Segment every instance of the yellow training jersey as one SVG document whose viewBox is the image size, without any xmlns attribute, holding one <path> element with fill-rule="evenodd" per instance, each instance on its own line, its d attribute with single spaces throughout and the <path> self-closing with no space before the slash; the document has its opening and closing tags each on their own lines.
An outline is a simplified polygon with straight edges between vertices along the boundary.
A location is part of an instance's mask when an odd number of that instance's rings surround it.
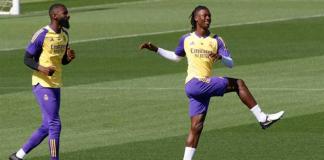
<svg viewBox="0 0 324 160">
<path fill-rule="evenodd" d="M 224 43 L 221 38 L 216 35 L 210 34 L 209 35 L 209 36 L 204 37 L 200 37 L 195 34 L 195 32 L 192 32 L 181 37 L 179 44 L 175 51 L 175 55 L 176 54 L 179 56 L 185 56 L 187 57 L 188 65 L 187 72 L 186 83 L 195 77 L 200 79 L 208 78 L 212 76 L 212 66 L 214 62 L 214 59 L 210 58 L 211 53 L 212 54 L 216 54 L 217 52 L 220 54 L 224 54 L 227 56 L 229 54 L 226 49 Z"/>
<path fill-rule="evenodd" d="M 32 85 L 36 85 L 39 84 L 44 87 L 54 88 L 58 88 L 62 86 L 62 59 L 67 50 L 69 39 L 67 31 L 64 29 L 62 29 L 59 34 L 54 31 L 48 26 L 42 28 L 34 34 L 31 41 L 27 47 L 25 51 L 32 55 L 39 64 L 40 65 L 45 67 L 54 66 L 55 70 L 54 74 L 51 76 L 44 75 L 43 73 L 36 71 L 33 72 L 32 79 Z"/>
</svg>

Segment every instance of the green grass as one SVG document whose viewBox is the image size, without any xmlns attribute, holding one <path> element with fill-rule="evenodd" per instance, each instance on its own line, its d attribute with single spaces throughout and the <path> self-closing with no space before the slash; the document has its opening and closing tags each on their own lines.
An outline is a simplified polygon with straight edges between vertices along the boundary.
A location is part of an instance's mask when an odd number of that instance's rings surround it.
<svg viewBox="0 0 324 160">
<path fill-rule="evenodd" d="M 199 150 L 197 150 L 195 158 L 200 159 L 212 160 L 217 159 L 236 160 L 263 159 L 267 160 L 278 159 L 292 159 L 296 160 L 315 159 L 321 159 L 324 155 L 320 148 L 323 148 L 323 129 L 322 124 L 324 112 L 291 118 L 287 118 L 278 125 L 267 131 L 260 130 L 255 124 L 211 130 L 203 133 Z M 177 159 L 182 156 L 183 148 L 183 140 L 187 137 L 183 136 L 175 136 L 156 140 L 128 143 L 119 145 L 95 148 L 74 152 L 70 152 L 62 154 L 62 159 L 77 159 L 81 160 L 92 159 L 112 159 L 127 160 L 131 157 L 137 160 L 153 160 Z M 49 156 L 43 156 L 34 159 L 37 160 L 45 159 Z M 312 136 L 306 139 L 304 138 L 308 136 Z"/>
<path fill-rule="evenodd" d="M 107 156 L 98 147 L 103 149 L 129 143 L 162 139 L 175 136 L 181 136 L 174 146 L 161 146 L 161 150 L 154 153 L 143 150 L 138 154 L 133 146 L 128 149 L 136 151 L 123 154 L 112 154 L 113 159 L 122 159 L 128 155 L 152 153 L 153 157 L 159 158 L 160 152 L 173 152 L 181 156 L 183 147 L 179 147 L 186 134 L 189 123 L 187 115 L 187 101 L 183 91 L 183 83 L 184 73 L 178 74 L 170 74 L 132 79 L 66 87 L 62 91 L 62 108 L 61 112 L 63 124 L 62 141 L 62 154 L 69 157 L 71 152 L 77 152 L 82 153 L 83 150 L 91 150 L 83 154 L 104 158 Z M 232 70 L 224 69 L 219 69 L 218 74 L 228 74 L 244 78 L 265 111 L 272 112 L 282 109 L 288 112 L 282 122 L 294 117 L 302 119 L 304 115 L 315 114 L 319 112 L 324 112 L 322 94 L 323 89 L 321 83 L 324 79 L 323 70 L 321 66 L 324 56 L 297 59 L 256 64 L 238 67 Z M 16 118 L 9 118 L 1 124 L 1 135 L 6 138 L 1 141 L 7 146 L 1 146 L 2 151 L 7 150 L 13 150 L 29 136 L 40 120 L 39 113 L 30 91 L 21 92 L 1 95 L 1 102 L 7 102 L 0 105 L 12 107 L 0 114 L 1 118 L 14 116 Z M 246 123 L 253 126 L 251 133 L 258 128 L 260 132 L 253 133 L 251 139 L 256 133 L 259 138 L 265 133 L 277 132 L 277 127 L 281 127 L 281 122 L 266 132 L 261 130 L 252 115 L 239 101 L 235 94 L 230 94 L 222 98 L 214 98 L 211 103 L 211 107 L 207 119 L 205 131 L 217 129 L 221 130 L 235 126 L 246 127 Z M 314 141 L 314 130 L 319 131 L 323 128 L 315 123 L 312 130 L 303 127 L 299 130 L 308 133 L 299 135 L 302 141 L 297 141 L 294 150 L 302 150 L 305 141 Z M 221 139 L 230 138 L 244 140 L 240 135 L 245 134 L 251 128 L 247 128 L 232 135 L 216 134 Z M 265 145 L 274 146 L 277 142 L 269 137 L 265 144 L 261 141 L 252 141 L 258 148 Z M 47 145 L 42 145 L 29 155 L 47 155 Z M 224 142 L 220 144 L 207 140 L 201 142 L 200 146 L 213 146 L 217 148 L 223 148 Z M 289 126 L 295 124 L 288 121 L 286 127 L 279 129 L 285 132 L 291 130 Z M 259 157 L 265 152 L 248 153 L 248 157 Z M 244 144 L 238 143 L 231 143 L 239 149 Z M 274 148 L 272 152 L 280 152 L 282 148 Z M 290 137 L 279 132 L 275 137 L 281 136 Z M 22 132 L 18 135 L 12 134 L 13 131 Z M 159 146 L 160 143 L 153 141 L 154 146 Z M 283 142 L 285 146 L 289 146 L 291 142 Z M 308 150 L 316 150 L 317 144 Z M 311 83 L 302 83 L 311 81 L 315 79 L 318 81 Z M 94 154 L 92 150 L 98 150 L 98 154 Z M 206 150 L 201 148 L 202 155 Z M 143 157 L 139 156 L 133 159 L 140 159 Z M 32 122 L 26 125 L 25 121 Z"/>
<path fill-rule="evenodd" d="M 67 160 L 82 159 L 136 159 L 140 160 L 151 159 L 181 159 L 189 124 L 187 101 L 183 88 L 186 71 L 186 61 L 173 63 L 147 51 L 140 51 L 136 48 L 141 42 L 149 40 L 163 47 L 171 50 L 176 47 L 179 37 L 186 32 L 173 30 L 188 28 L 187 15 L 198 2 L 192 1 L 159 1 L 118 4 L 103 4 L 104 10 L 94 10 L 98 7 L 78 8 L 79 3 L 75 0 L 71 22 L 73 26 L 70 33 L 73 41 L 87 40 L 93 38 L 141 34 L 137 36 L 90 41 L 71 44 L 77 53 L 77 59 L 69 65 L 64 67 L 64 86 L 62 90 L 62 100 L 61 115 L 63 126 L 61 138 L 61 158 Z M 214 11 L 214 25 L 220 24 L 224 27 L 213 27 L 212 31 L 218 33 L 225 39 L 235 61 L 236 66 L 232 69 L 223 68 L 220 64 L 215 65 L 214 75 L 224 75 L 244 79 L 265 112 L 286 111 L 284 119 L 266 131 L 260 129 L 255 119 L 234 94 L 228 94 L 221 98 L 212 98 L 203 134 L 196 155 L 196 159 L 212 160 L 217 159 L 231 160 L 282 159 L 288 160 L 323 159 L 324 129 L 322 124 L 324 111 L 323 87 L 324 77 L 323 60 L 324 62 L 323 45 L 324 21 L 322 17 L 299 19 L 299 17 L 321 14 L 324 1 L 306 1 L 302 0 L 292 1 L 260 1 L 248 0 L 231 2 L 225 1 L 203 1 Z M 35 15 L 27 13 L 18 17 L 0 18 L 1 27 L 0 62 L 1 66 L 0 75 L 0 159 L 6 159 L 8 155 L 17 150 L 39 124 L 41 118 L 37 104 L 31 92 L 31 72 L 23 63 L 23 49 L 4 50 L 10 48 L 22 48 L 30 40 L 30 34 L 48 22 L 46 14 Z M 35 160 L 48 159 L 48 145 L 44 142 L 40 146 L 31 152 L 26 159 Z M 294 18 L 298 19 L 257 24 L 227 26 L 234 23 L 245 23 L 282 18 Z M 142 33 L 164 32 L 170 30 L 174 32 L 161 34 L 143 36 Z M 181 10 L 175 9 L 182 3 Z"/>
<path fill-rule="evenodd" d="M 192 10 L 196 5 L 201 4 L 208 5 L 211 9 L 213 20 L 212 25 L 215 26 L 221 25 L 238 24 L 250 22 L 271 21 L 281 19 L 287 19 L 323 15 L 324 1 L 310 1 L 301 0 L 291 1 L 277 0 L 275 4 L 272 0 L 264 0 L 260 1 L 254 0 L 231 0 L 230 2 L 223 0 L 214 1 L 210 0 L 197 1 L 191 0 L 154 0 L 150 1 L 142 1 L 125 3 L 103 4 L 98 6 L 78 7 L 69 6 L 71 18 L 71 26 L 70 35 L 72 42 L 83 40 L 102 38 L 110 38 L 118 36 L 127 36 L 137 34 L 143 34 L 179 30 L 188 31 L 190 27 L 188 18 Z M 1 30 L 5 30 L 1 33 L 0 40 L 0 50 L 16 48 L 24 48 L 28 40 L 31 39 L 32 33 L 36 32 L 39 28 L 48 24 L 49 20 L 47 13 L 47 5 L 40 9 L 45 11 L 38 13 L 27 13 L 20 16 L 6 17 L 4 18 L 0 17 Z M 84 1 L 89 3 L 93 1 Z M 79 0 L 72 1 L 79 2 Z"/>
<path fill-rule="evenodd" d="M 187 62 L 183 61 L 179 64 L 164 60 L 157 56 L 153 55 L 146 51 L 139 51 L 137 47 L 141 42 L 150 40 L 165 48 L 173 50 L 176 46 L 178 39 L 185 32 L 178 32 L 180 33 L 164 34 L 157 36 L 144 36 L 111 40 L 107 40 L 84 43 L 73 44 L 73 48 L 77 51 L 78 56 L 78 60 L 66 67 L 64 79 L 66 86 L 93 83 L 104 81 L 110 81 L 135 78 L 146 76 L 161 75 L 171 73 L 185 72 Z M 283 22 L 279 22 L 231 27 L 224 27 L 213 29 L 212 30 L 219 33 L 224 38 L 233 54 L 236 65 L 244 65 L 297 58 L 302 58 L 323 55 L 319 50 L 324 50 L 324 46 L 320 44 L 324 39 L 318 32 L 323 32 L 324 19 L 320 18 L 314 18 L 305 20 L 294 20 Z M 2 77 L 3 81 L 0 85 L 3 89 L 0 92 L 2 94 L 19 90 L 29 90 L 28 86 L 30 74 L 22 62 L 24 50 L 13 50 L 15 51 L 0 52 L 3 59 L 3 66 L 0 74 L 9 76 Z M 11 88 L 6 89 L 8 83 L 18 88 L 15 89 Z M 310 32 L 304 32 L 306 30 Z"/>
<path fill-rule="evenodd" d="M 38 11 L 42 11 L 47 10 L 49 6 L 55 3 L 62 3 L 69 7 L 82 7 L 96 5 L 101 5 L 117 3 L 125 2 L 129 2 L 140 1 L 138 0 L 108 0 L 110 1 L 104 0 L 93 0 L 89 1 L 83 0 L 50 0 L 48 1 L 39 1 L 26 3 L 22 3 L 21 6 L 21 10 L 22 14 L 32 12 Z"/>
</svg>

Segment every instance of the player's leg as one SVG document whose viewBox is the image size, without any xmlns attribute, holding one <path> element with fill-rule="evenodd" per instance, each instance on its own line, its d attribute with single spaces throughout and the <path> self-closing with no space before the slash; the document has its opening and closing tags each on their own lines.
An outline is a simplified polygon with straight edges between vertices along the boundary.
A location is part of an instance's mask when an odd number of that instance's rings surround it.
<svg viewBox="0 0 324 160">
<path fill-rule="evenodd" d="M 43 108 L 47 115 L 48 119 L 49 136 L 48 139 L 50 154 L 51 160 L 58 160 L 59 158 L 59 147 L 61 128 L 61 123 L 59 114 L 60 104 L 60 89 L 58 88 L 43 88 L 43 90 L 47 93 L 45 94 L 44 95 L 44 104 Z"/>
<path fill-rule="evenodd" d="M 33 133 L 31 136 L 23 146 L 15 155 L 11 155 L 10 157 L 12 157 L 9 159 L 15 159 L 15 157 L 19 159 L 23 159 L 26 154 L 27 154 L 33 149 L 41 143 L 48 135 L 49 128 L 48 127 L 47 119 L 47 115 L 44 111 L 42 106 L 43 106 L 43 99 L 42 95 L 43 95 L 42 91 L 40 90 L 41 86 L 39 85 L 33 87 L 33 92 L 38 103 L 40 107 L 42 114 L 42 123 L 40 127 L 35 131 Z"/>
<path fill-rule="evenodd" d="M 189 147 L 193 148 L 197 148 L 200 136 L 203 129 L 204 121 L 205 121 L 206 113 L 202 113 L 204 114 L 199 114 L 192 117 L 191 118 L 191 126 L 189 132 L 189 134 L 186 141 L 186 146 Z"/>
<path fill-rule="evenodd" d="M 230 78 L 226 78 L 228 79 L 228 85 L 226 90 L 225 93 L 232 92 L 236 92 L 239 97 L 244 104 L 250 109 L 257 105 L 257 103 L 253 96 L 252 95 L 248 88 L 245 84 L 243 80 L 239 79 Z"/>
<path fill-rule="evenodd" d="M 261 126 L 263 129 L 267 128 L 272 124 L 278 120 L 283 116 L 284 112 L 285 111 L 281 111 L 277 113 L 273 114 L 265 114 L 261 109 L 257 103 L 255 99 L 244 82 L 243 80 L 239 79 L 231 78 L 227 78 L 228 82 L 228 85 L 226 89 L 225 93 L 232 92 L 236 92 L 239 97 L 243 103 L 247 106 L 254 115 L 259 122 L 260 122 Z"/>
<path fill-rule="evenodd" d="M 207 112 L 210 99 L 210 96 L 205 94 L 204 91 L 205 85 L 209 85 L 205 82 L 200 81 L 197 79 L 193 79 L 186 84 L 186 93 L 189 99 L 189 114 L 191 121 L 191 125 L 189 131 L 188 137 L 187 137 L 185 150 L 183 160 L 191 160 L 193 157 L 196 149 L 198 145 L 199 139 L 202 132 L 205 119 Z"/>
<path fill-rule="evenodd" d="M 47 121 L 43 117 L 42 124 L 31 136 L 27 142 L 23 145 L 22 150 L 23 151 L 27 154 L 33 149 L 41 143 L 48 135 L 49 127 L 48 129 Z M 19 153 L 22 151 L 18 151 L 17 156 L 23 158 L 23 153 Z"/>
<path fill-rule="evenodd" d="M 183 160 L 191 160 L 193 157 L 196 149 L 198 145 L 199 139 L 202 132 L 205 119 L 206 115 L 206 113 L 202 113 L 204 114 L 199 114 L 192 117 L 191 118 L 191 125 L 188 136 L 186 142 L 186 144 L 184 156 Z"/>
<path fill-rule="evenodd" d="M 61 123 L 59 115 L 60 103 L 60 89 L 58 88 L 46 88 L 39 85 L 38 85 L 34 92 L 37 98 L 38 102 L 41 107 L 43 119 L 43 126 L 42 130 L 45 134 L 45 131 L 47 128 L 46 135 L 40 136 L 39 135 L 35 136 L 38 141 L 37 141 L 33 139 L 32 138 L 30 143 L 35 145 L 29 145 L 27 141 L 27 144 L 23 147 L 26 147 L 26 150 L 30 150 L 37 146 L 36 144 L 41 142 L 38 142 L 42 140 L 48 135 L 49 136 L 49 140 L 48 140 L 51 159 L 52 160 L 58 160 L 59 158 L 59 144 L 61 128 Z"/>
</svg>

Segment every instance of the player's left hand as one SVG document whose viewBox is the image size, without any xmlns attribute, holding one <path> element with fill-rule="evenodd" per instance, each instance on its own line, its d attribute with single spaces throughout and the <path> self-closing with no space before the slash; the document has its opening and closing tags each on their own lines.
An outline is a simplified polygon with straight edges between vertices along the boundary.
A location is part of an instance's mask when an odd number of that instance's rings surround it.
<svg viewBox="0 0 324 160">
<path fill-rule="evenodd" d="M 76 56 L 75 55 L 74 49 L 73 51 L 71 48 L 68 48 L 67 51 L 67 57 L 68 61 L 73 61 L 71 60 L 75 59 Z"/>
</svg>

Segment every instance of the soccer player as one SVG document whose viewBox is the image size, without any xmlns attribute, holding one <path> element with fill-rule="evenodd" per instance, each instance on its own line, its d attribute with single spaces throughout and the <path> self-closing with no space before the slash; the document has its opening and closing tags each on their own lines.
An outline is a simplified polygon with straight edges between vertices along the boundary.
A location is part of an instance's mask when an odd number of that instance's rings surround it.
<svg viewBox="0 0 324 160">
<path fill-rule="evenodd" d="M 213 34 L 208 30 L 211 23 L 211 15 L 209 9 L 204 6 L 197 6 L 192 12 L 190 18 L 191 18 L 192 32 L 181 37 L 178 45 L 174 52 L 163 49 L 156 46 L 149 42 L 144 43 L 140 45 L 141 49 L 145 48 L 154 52 L 167 59 L 174 61 L 180 61 L 183 57 L 187 57 L 188 66 L 187 75 L 185 82 L 185 91 L 189 100 L 189 115 L 191 119 L 191 125 L 187 139 L 183 160 L 190 160 L 193 158 L 203 127 L 209 104 L 210 98 L 214 96 L 222 96 L 226 93 L 232 92 L 236 92 L 241 101 L 249 108 L 260 124 L 263 130 L 267 128 L 282 117 L 284 113 L 284 110 L 274 114 L 267 114 L 263 112 L 248 89 L 243 80 L 235 78 L 212 76 L 212 64 L 220 60 L 227 67 L 232 68 L 234 64 L 229 51 L 226 47 L 222 38 Z"/>
<path fill-rule="evenodd" d="M 61 77 L 62 73 L 62 64 L 65 65 L 71 62 L 75 58 L 75 54 L 73 50 L 69 48 L 69 36 L 67 30 L 70 27 L 69 22 L 70 17 L 67 8 L 62 4 L 54 4 L 49 8 L 50 24 L 42 28 L 35 33 L 26 49 L 26 52 L 24 58 L 24 63 L 29 67 L 34 70 L 32 77 L 33 92 L 40 107 L 42 115 L 42 124 L 31 136 L 18 152 L 11 154 L 8 160 L 22 160 L 24 156 L 37 146 L 48 136 L 48 141 L 51 160 L 59 160 L 59 147 L 60 141 L 61 123 L 59 114 L 60 104 L 60 88 L 62 85 L 62 81 Z"/>
</svg>

